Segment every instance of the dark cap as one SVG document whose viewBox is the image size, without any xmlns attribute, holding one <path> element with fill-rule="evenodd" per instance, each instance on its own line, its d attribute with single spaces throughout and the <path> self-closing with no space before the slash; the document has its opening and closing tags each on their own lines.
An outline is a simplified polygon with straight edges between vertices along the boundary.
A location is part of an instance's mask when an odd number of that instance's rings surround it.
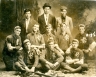
<svg viewBox="0 0 96 77">
<path fill-rule="evenodd" d="M 21 28 L 20 26 L 15 26 L 14 30 L 18 29 L 22 29 Z"/>
<path fill-rule="evenodd" d="M 51 10 L 51 7 L 49 3 L 45 3 L 43 6 L 43 10 L 45 7 L 49 7 Z"/>
<path fill-rule="evenodd" d="M 72 42 L 73 44 L 73 42 L 77 42 L 79 45 L 79 41 L 77 39 L 73 39 Z"/>
<path fill-rule="evenodd" d="M 62 11 L 63 10 L 67 10 L 67 7 L 65 6 L 61 6 L 60 10 Z"/>
<path fill-rule="evenodd" d="M 85 25 L 83 24 L 79 24 L 79 27 L 84 27 L 85 29 Z"/>
<path fill-rule="evenodd" d="M 27 8 L 28 9 L 24 9 L 24 15 L 25 13 L 30 11 L 31 14 L 31 9 Z"/>
<path fill-rule="evenodd" d="M 29 39 L 25 39 L 23 42 L 23 44 L 27 44 L 25 43 L 30 42 L 30 40 Z"/>
<path fill-rule="evenodd" d="M 46 28 L 51 26 L 51 27 L 53 26 L 49 23 L 45 26 Z"/>
</svg>

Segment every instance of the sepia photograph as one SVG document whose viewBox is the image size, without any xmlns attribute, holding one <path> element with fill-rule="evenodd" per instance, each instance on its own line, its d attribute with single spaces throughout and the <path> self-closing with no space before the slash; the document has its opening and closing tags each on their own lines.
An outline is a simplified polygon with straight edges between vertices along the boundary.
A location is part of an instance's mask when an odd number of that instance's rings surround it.
<svg viewBox="0 0 96 77">
<path fill-rule="evenodd" d="M 96 0 L 0 0 L 0 77 L 96 77 Z"/>
</svg>

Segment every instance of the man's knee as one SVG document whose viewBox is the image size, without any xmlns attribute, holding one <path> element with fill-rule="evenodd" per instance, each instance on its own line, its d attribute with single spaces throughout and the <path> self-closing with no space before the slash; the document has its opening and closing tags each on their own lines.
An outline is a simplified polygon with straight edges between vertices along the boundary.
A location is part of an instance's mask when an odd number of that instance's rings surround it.
<svg viewBox="0 0 96 77">
<path fill-rule="evenodd" d="M 82 70 L 86 70 L 87 72 L 88 68 L 88 64 L 83 64 L 81 65 L 82 69 Z"/>
<path fill-rule="evenodd" d="M 63 67 L 63 68 L 67 66 L 65 65 L 69 65 L 67 63 L 63 62 L 60 63 L 61 67 Z"/>
</svg>

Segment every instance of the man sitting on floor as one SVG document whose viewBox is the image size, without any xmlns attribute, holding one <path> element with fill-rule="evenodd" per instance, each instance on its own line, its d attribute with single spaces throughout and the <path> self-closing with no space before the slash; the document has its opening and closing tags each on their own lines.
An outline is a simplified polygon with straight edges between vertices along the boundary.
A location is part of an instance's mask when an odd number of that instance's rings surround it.
<svg viewBox="0 0 96 77">
<path fill-rule="evenodd" d="M 67 55 L 66 59 L 66 63 L 62 62 L 61 65 L 64 69 L 68 70 L 68 72 L 75 72 L 73 73 L 78 72 L 79 72 L 87 70 L 88 66 L 88 65 L 84 63 L 84 57 L 83 53 L 79 48 L 78 50 L 79 41 L 77 39 L 73 39 L 72 41 L 72 45 L 67 49 L 66 54 Z"/>
<path fill-rule="evenodd" d="M 35 72 L 36 68 L 38 64 L 39 58 L 37 52 L 36 54 L 36 50 L 34 50 L 31 46 L 31 44 L 29 40 L 27 39 L 25 39 L 23 43 L 24 43 L 24 48 L 20 49 L 19 51 L 19 55 L 18 60 L 15 64 L 15 65 L 17 69 L 18 70 L 22 72 Z"/>
</svg>

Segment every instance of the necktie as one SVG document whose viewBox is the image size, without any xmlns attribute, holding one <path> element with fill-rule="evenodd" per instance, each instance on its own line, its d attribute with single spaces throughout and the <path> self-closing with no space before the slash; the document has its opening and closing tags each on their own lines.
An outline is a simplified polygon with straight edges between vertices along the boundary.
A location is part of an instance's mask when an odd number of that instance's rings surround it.
<svg viewBox="0 0 96 77">
<path fill-rule="evenodd" d="M 27 32 L 28 29 L 29 21 L 30 20 L 26 19 L 26 34 L 28 31 Z"/>
<path fill-rule="evenodd" d="M 47 26 L 48 22 L 48 15 L 46 15 L 46 20 L 45 18 L 46 24 Z"/>
</svg>

